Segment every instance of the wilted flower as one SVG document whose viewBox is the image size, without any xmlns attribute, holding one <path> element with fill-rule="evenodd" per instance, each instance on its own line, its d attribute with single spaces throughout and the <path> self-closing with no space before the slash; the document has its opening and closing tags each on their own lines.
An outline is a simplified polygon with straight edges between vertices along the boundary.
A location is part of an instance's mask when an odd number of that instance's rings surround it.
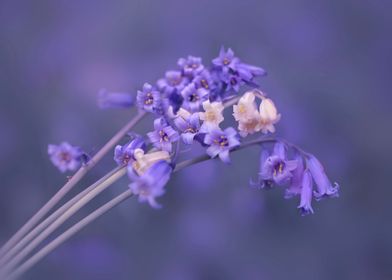
<svg viewBox="0 0 392 280">
<path fill-rule="evenodd" d="M 312 208 L 311 203 L 313 195 L 313 184 L 312 177 L 309 171 L 310 170 L 305 170 L 304 174 L 303 172 L 302 184 L 300 200 L 300 203 L 298 207 L 300 210 L 302 215 L 306 215 L 314 212 Z"/>
<path fill-rule="evenodd" d="M 212 103 L 208 100 L 202 103 L 205 112 L 200 112 L 199 114 L 200 118 L 203 122 L 202 128 L 200 129 L 204 132 L 205 131 L 209 131 L 210 129 L 214 129 L 219 127 L 219 125 L 224 119 L 222 112 L 223 112 L 224 108 L 223 104 L 220 102 L 212 102 Z"/>
<path fill-rule="evenodd" d="M 307 160 L 307 167 L 308 167 L 317 187 L 317 191 L 314 192 L 316 199 L 320 199 L 324 197 L 336 197 L 340 194 L 338 192 L 339 190 L 339 186 L 336 182 L 334 187 L 332 185 L 326 174 L 322 165 L 318 160 L 317 158 L 312 155 L 311 154 Z"/>
<path fill-rule="evenodd" d="M 194 112 L 199 111 L 201 103 L 204 101 L 208 98 L 208 92 L 206 89 L 202 88 L 196 88 L 195 83 L 191 83 L 185 87 L 181 92 L 181 94 L 184 100 L 183 105 L 184 108 L 190 110 L 188 111 Z"/>
<path fill-rule="evenodd" d="M 101 89 L 99 92 L 98 97 L 98 104 L 99 108 L 103 109 L 114 108 L 129 108 L 134 105 L 133 104 L 133 98 L 129 93 L 115 92 L 109 92 L 105 89 Z"/>
<path fill-rule="evenodd" d="M 261 167 L 260 175 L 261 181 L 271 181 L 278 185 L 282 185 L 288 182 L 292 176 L 292 171 L 296 169 L 297 165 L 297 160 L 287 160 L 285 154 L 285 146 L 282 142 L 277 142 L 274 146 L 274 150 L 272 155 L 267 158 Z"/>
<path fill-rule="evenodd" d="M 75 171 L 79 167 L 82 162 L 82 158 L 84 154 L 80 147 L 73 146 L 66 142 L 62 142 L 61 144 L 57 145 L 52 144 L 48 145 L 48 153 L 50 157 L 51 161 L 60 171 L 64 173 L 68 170 L 71 171 Z"/>
<path fill-rule="evenodd" d="M 163 118 L 159 118 L 154 121 L 154 129 L 156 129 L 152 132 L 147 133 L 148 136 L 151 142 L 155 147 L 165 151 L 170 152 L 172 151 L 172 143 L 178 141 L 179 137 L 178 133 L 169 125 L 166 122 Z"/>
<path fill-rule="evenodd" d="M 200 57 L 188 56 L 188 58 L 187 59 L 183 58 L 180 58 L 178 61 L 178 66 L 183 70 L 184 74 L 190 76 L 194 76 L 202 71 L 203 71 L 204 67 L 202 63 L 202 59 Z"/>
<path fill-rule="evenodd" d="M 262 127 L 261 129 L 263 133 L 267 133 L 269 132 L 274 133 L 275 129 L 274 124 L 276 124 L 280 119 L 281 115 L 277 113 L 277 110 L 272 100 L 267 98 L 264 98 L 261 103 L 259 110 L 261 118 L 261 123 Z"/>
<path fill-rule="evenodd" d="M 136 149 L 140 149 L 144 150 L 146 145 L 144 139 L 140 136 L 136 136 L 136 137 L 124 145 L 118 145 L 115 147 L 114 154 L 114 159 L 118 165 L 128 164 L 131 161 L 135 160 L 134 153 Z"/>
<path fill-rule="evenodd" d="M 204 141 L 205 144 L 209 145 L 206 152 L 212 159 L 218 155 L 221 160 L 226 163 L 230 162 L 229 154 L 232 149 L 240 145 L 240 141 L 239 141 L 237 133 L 235 129 L 230 126 L 223 131 L 219 129 L 213 129 L 205 136 Z"/>
<path fill-rule="evenodd" d="M 137 93 L 137 103 L 139 107 L 140 108 L 148 112 L 157 112 L 158 108 L 160 107 L 161 101 L 161 93 L 156 90 L 155 90 L 153 86 L 147 83 L 145 83 L 141 92 L 140 89 Z"/>
<path fill-rule="evenodd" d="M 182 133 L 181 132 L 181 137 L 184 143 L 187 144 L 192 144 L 195 137 L 199 131 L 200 127 L 199 113 L 194 113 L 194 114 L 186 116 L 178 116 L 178 117 L 174 119 L 174 122 L 177 127 Z"/>
<path fill-rule="evenodd" d="M 164 194 L 164 188 L 168 181 L 169 181 L 172 170 L 172 167 L 165 161 L 158 161 L 149 168 L 143 175 L 139 176 L 134 173 L 132 166 L 128 166 L 128 174 L 133 183 L 130 184 L 129 187 L 134 194 L 138 195 L 139 202 L 148 202 L 152 208 L 160 208 L 161 206 L 156 202 L 156 198 Z"/>
</svg>

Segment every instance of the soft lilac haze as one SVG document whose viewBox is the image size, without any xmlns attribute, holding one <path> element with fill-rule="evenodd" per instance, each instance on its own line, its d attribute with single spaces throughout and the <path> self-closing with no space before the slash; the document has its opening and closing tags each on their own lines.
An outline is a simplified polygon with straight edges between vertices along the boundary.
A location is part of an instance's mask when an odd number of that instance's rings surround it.
<svg viewBox="0 0 392 280">
<path fill-rule="evenodd" d="M 62 185 L 66 177 L 52 166 L 46 153 L 47 143 L 59 143 L 64 140 L 81 147 L 88 153 L 93 153 L 131 117 L 130 111 L 100 111 L 95 100 L 100 89 L 105 88 L 110 92 L 129 92 L 134 94 L 147 82 L 154 83 L 168 69 L 174 69 L 178 58 L 193 55 L 209 60 L 217 56 L 221 45 L 232 47 L 244 61 L 263 67 L 269 75 L 261 80 L 262 87 L 274 100 L 283 118 L 276 126 L 278 133 L 317 155 L 331 176 L 341 184 L 341 198 L 312 204 L 315 214 L 303 218 L 294 211 L 299 201 L 285 201 L 280 191 L 262 192 L 248 188 L 249 177 L 255 178 L 258 170 L 259 151 L 256 147 L 230 156 L 233 165 L 227 166 L 218 161 L 203 163 L 174 175 L 159 201 L 163 208 L 158 211 L 131 199 L 98 220 L 42 261 L 22 279 L 337 279 L 392 279 L 392 245 L 390 163 L 392 134 L 389 122 L 392 118 L 391 103 L 392 42 L 390 34 L 392 4 L 387 1 L 256 1 L 57 1 L 5 1 L 0 4 L 0 178 L 0 238 L 1 244 Z M 85 213 L 127 187 L 127 180 L 122 180 L 100 196 L 97 201 L 80 212 Z M 114 167 L 116 163 L 109 157 L 82 182 L 87 184 Z M 136 129 L 151 132 L 151 119 Z"/>
</svg>

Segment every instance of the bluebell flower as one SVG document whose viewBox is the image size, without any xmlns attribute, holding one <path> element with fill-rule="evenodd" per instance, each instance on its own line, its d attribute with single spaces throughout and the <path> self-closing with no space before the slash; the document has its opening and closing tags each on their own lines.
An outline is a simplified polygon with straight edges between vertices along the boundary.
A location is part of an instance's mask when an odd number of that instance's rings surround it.
<svg viewBox="0 0 392 280">
<path fill-rule="evenodd" d="M 169 95 L 176 91 L 177 95 L 189 82 L 189 79 L 183 76 L 181 72 L 182 71 L 175 71 L 171 70 L 173 71 L 167 71 L 165 74 L 165 78 L 160 79 L 157 81 L 157 85 L 160 90 L 166 94 Z"/>
<path fill-rule="evenodd" d="M 109 92 L 105 89 L 101 89 L 98 94 L 98 98 L 97 103 L 98 103 L 98 107 L 102 109 L 117 108 L 130 108 L 134 103 L 133 97 L 128 93 L 116 92 Z"/>
<path fill-rule="evenodd" d="M 200 128 L 200 124 L 199 113 L 195 113 L 186 117 L 182 117 L 180 116 L 174 119 L 174 122 L 178 129 L 182 132 L 181 134 L 181 138 L 185 144 L 192 144 L 195 137 L 199 132 Z"/>
<path fill-rule="evenodd" d="M 297 168 L 297 160 L 287 160 L 285 154 L 285 146 L 282 142 L 277 142 L 274 146 L 274 150 L 272 155 L 268 156 L 261 167 L 260 173 L 259 173 L 261 181 L 273 182 L 277 185 L 283 185 L 289 181 L 293 175 L 292 176 L 292 171 Z"/>
<path fill-rule="evenodd" d="M 147 83 L 145 83 L 142 90 L 137 92 L 137 103 L 139 108 L 144 110 L 148 112 L 154 112 L 156 113 L 158 109 L 159 110 L 161 103 L 161 96 L 160 92 L 156 90 L 153 86 Z"/>
<path fill-rule="evenodd" d="M 230 158 L 229 154 L 232 149 L 240 145 L 239 137 L 235 129 L 230 126 L 223 131 L 219 129 L 212 129 L 205 137 L 203 142 L 209 146 L 206 151 L 208 155 L 212 158 L 218 156 L 222 161 L 226 163 L 230 163 Z"/>
<path fill-rule="evenodd" d="M 196 85 L 197 88 L 203 88 L 208 91 L 210 92 L 214 90 L 216 86 L 215 83 L 216 83 L 214 79 L 209 70 L 205 69 L 202 72 L 195 76 L 192 82 Z"/>
<path fill-rule="evenodd" d="M 226 86 L 226 91 L 235 90 L 233 91 L 237 92 L 241 89 L 239 88 L 244 85 L 244 83 L 240 76 L 238 74 L 234 73 L 228 73 L 223 75 L 222 76 L 222 80 L 226 83 L 227 87 Z"/>
<path fill-rule="evenodd" d="M 134 194 L 138 195 L 139 202 L 148 202 L 151 207 L 156 208 L 162 207 L 156 202 L 156 198 L 163 195 L 165 191 L 164 188 L 170 178 L 172 172 L 172 168 L 166 161 L 162 160 L 152 165 L 147 171 L 140 176 L 138 176 L 130 165 L 128 167 L 128 174 L 129 178 L 134 182 L 129 185 L 129 187 Z"/>
<path fill-rule="evenodd" d="M 192 112 L 195 112 L 200 110 L 200 106 L 204 101 L 208 99 L 208 93 L 209 93 L 206 89 L 202 88 L 196 88 L 196 85 L 193 83 L 191 83 L 185 87 L 181 92 L 181 94 L 184 100 L 182 106 L 186 109 Z"/>
<path fill-rule="evenodd" d="M 79 167 L 82 162 L 82 158 L 84 154 L 81 148 L 73 146 L 66 142 L 62 142 L 61 144 L 57 145 L 52 144 L 48 145 L 48 153 L 50 157 L 52 163 L 63 173 L 67 171 L 75 171 Z"/>
<path fill-rule="evenodd" d="M 186 58 L 180 58 L 178 61 L 178 66 L 181 67 L 181 68 L 184 73 L 184 75 L 190 76 L 194 76 L 203 71 L 204 67 L 202 63 L 202 59 L 199 57 L 189 56 L 185 59 Z"/>
<path fill-rule="evenodd" d="M 115 147 L 114 154 L 114 159 L 118 165 L 128 164 L 130 162 L 135 160 L 134 153 L 136 149 L 140 149 L 145 150 L 146 147 L 144 139 L 140 136 L 135 136 L 135 138 L 131 140 L 127 143 L 124 145 L 118 145 Z"/>
<path fill-rule="evenodd" d="M 301 213 L 303 216 L 314 212 L 311 205 L 312 200 L 313 196 L 313 183 L 311 174 L 309 170 L 308 169 L 304 171 L 302 181 L 302 185 L 300 197 L 300 203 L 298 207 L 300 209 Z"/>
<path fill-rule="evenodd" d="M 296 154 L 295 159 L 297 162 L 297 168 L 292 172 L 292 176 L 289 187 L 285 190 L 285 198 L 288 199 L 301 194 L 302 185 L 304 169 L 304 163 L 301 155 L 300 154 Z"/>
<path fill-rule="evenodd" d="M 265 76 L 267 73 L 264 69 L 253 65 L 251 65 L 244 63 L 241 62 L 236 65 L 236 72 L 237 70 L 239 76 L 245 81 L 249 82 L 254 78 L 260 76 Z"/>
<path fill-rule="evenodd" d="M 222 69 L 223 72 L 228 72 L 231 68 L 231 70 L 235 71 L 237 64 L 241 61 L 236 57 L 234 56 L 234 52 L 230 47 L 226 52 L 224 48 L 225 47 L 221 47 L 220 52 L 218 57 L 212 60 L 212 63 L 216 66 Z"/>
<path fill-rule="evenodd" d="M 333 185 L 332 185 L 326 174 L 322 165 L 318 160 L 317 158 L 312 155 L 311 154 L 307 160 L 307 166 L 310 171 L 313 178 L 316 184 L 317 189 L 314 193 L 315 198 L 319 200 L 325 197 L 338 197 L 339 186 L 336 182 L 334 187 Z"/>
<path fill-rule="evenodd" d="M 170 153 L 172 150 L 172 143 L 178 141 L 179 137 L 179 134 L 169 125 L 166 122 L 163 118 L 159 118 L 154 121 L 154 131 L 147 133 L 148 136 L 152 144 L 157 148 Z"/>
</svg>

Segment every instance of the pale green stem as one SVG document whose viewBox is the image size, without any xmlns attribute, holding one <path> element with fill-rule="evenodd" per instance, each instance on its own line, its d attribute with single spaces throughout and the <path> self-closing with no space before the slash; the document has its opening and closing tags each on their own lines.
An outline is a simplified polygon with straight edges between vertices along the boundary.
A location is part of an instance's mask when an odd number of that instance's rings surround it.
<svg viewBox="0 0 392 280">
<path fill-rule="evenodd" d="M 0 250 L 0 257 L 1 257 L 21 240 L 42 218 L 46 216 L 53 207 L 76 185 L 87 173 L 90 170 L 123 138 L 146 114 L 145 112 L 140 112 L 128 123 L 105 144 L 94 156 L 87 164 L 82 166 L 62 188 L 30 219 L 4 244 Z"/>
</svg>

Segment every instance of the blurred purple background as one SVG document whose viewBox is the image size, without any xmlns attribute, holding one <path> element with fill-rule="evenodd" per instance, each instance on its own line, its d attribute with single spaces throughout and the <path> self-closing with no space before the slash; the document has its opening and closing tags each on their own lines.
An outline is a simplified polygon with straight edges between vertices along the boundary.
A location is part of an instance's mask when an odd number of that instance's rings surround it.
<svg viewBox="0 0 392 280">
<path fill-rule="evenodd" d="M 226 166 L 216 161 L 195 166 L 176 175 L 170 182 L 167 194 L 159 200 L 165 207 L 159 212 L 131 199 L 91 225 L 46 258 L 25 275 L 23 279 L 262 279 L 392 279 L 391 168 L 391 89 L 392 51 L 391 30 L 391 1 L 280 1 L 203 1 L 6 1 L 0 2 L 0 223 L 1 244 L 54 193 L 66 179 L 51 164 L 46 153 L 47 144 L 67 140 L 93 153 L 132 116 L 130 111 L 100 111 L 96 106 L 96 95 L 100 88 L 135 93 L 145 81 L 155 82 L 166 70 L 175 67 L 178 57 L 190 54 L 203 57 L 205 64 L 216 56 L 221 45 L 231 47 L 245 61 L 265 68 L 269 74 L 262 82 L 262 87 L 275 101 L 283 116 L 278 128 L 279 134 L 319 156 L 331 177 L 342 185 L 341 198 L 313 204 L 316 214 L 302 218 L 296 212 L 297 200 L 284 201 L 282 191 L 260 192 L 248 188 L 249 177 L 255 176 L 258 168 L 258 152 L 256 148 L 234 155 L 232 166 Z M 111 197 L 127 188 L 127 180 L 122 180 L 74 218 L 81 217 Z M 107 172 L 114 164 L 109 155 L 78 189 Z M 149 130 L 152 123 L 146 122 L 138 130 Z"/>
</svg>

